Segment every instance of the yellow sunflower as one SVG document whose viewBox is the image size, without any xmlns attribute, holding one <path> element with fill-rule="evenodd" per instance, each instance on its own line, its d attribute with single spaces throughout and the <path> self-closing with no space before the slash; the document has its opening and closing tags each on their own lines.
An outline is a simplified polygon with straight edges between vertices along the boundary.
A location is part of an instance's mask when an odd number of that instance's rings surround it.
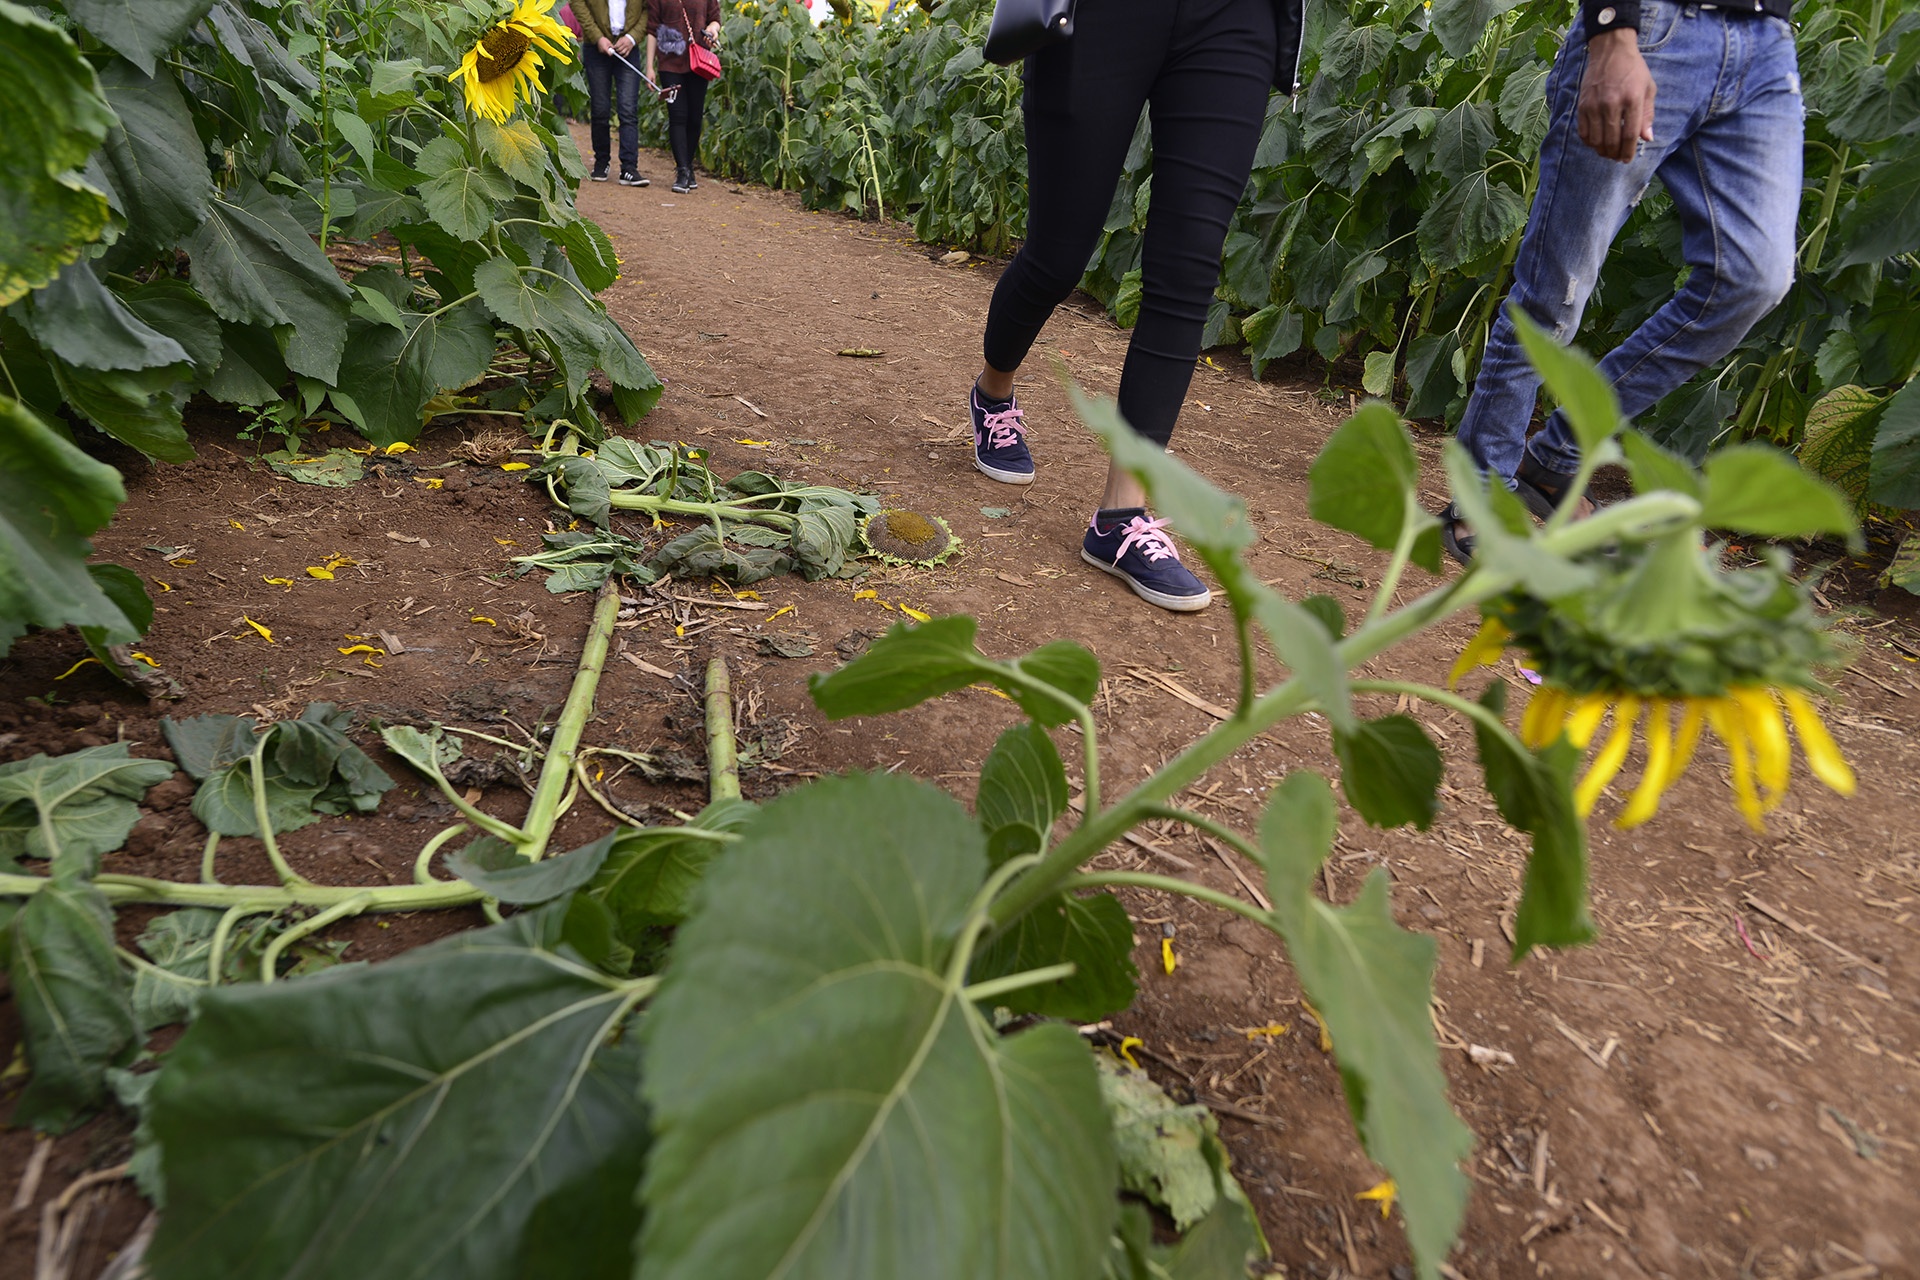
<svg viewBox="0 0 1920 1280">
<path fill-rule="evenodd" d="M 561 61 L 571 60 L 572 34 L 548 13 L 555 0 L 516 0 L 511 14 L 487 30 L 464 56 L 459 69 L 448 78 L 461 83 L 469 109 L 476 115 L 499 123 L 514 113 L 520 99 L 532 100 L 538 90 L 543 51 Z"/>
</svg>

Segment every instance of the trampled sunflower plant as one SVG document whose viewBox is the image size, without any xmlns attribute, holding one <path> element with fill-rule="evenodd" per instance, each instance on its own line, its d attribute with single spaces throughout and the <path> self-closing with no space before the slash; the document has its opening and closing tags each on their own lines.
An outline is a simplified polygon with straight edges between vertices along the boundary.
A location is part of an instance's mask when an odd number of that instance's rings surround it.
<svg viewBox="0 0 1920 1280">
<path fill-rule="evenodd" d="M 543 54 L 564 63 L 571 60 L 575 41 L 568 29 L 550 15 L 554 0 L 515 0 L 510 14 L 485 30 L 467 51 L 452 79 L 461 85 L 468 108 L 477 116 L 498 123 L 512 115 L 521 101 L 539 101 Z"/>
</svg>

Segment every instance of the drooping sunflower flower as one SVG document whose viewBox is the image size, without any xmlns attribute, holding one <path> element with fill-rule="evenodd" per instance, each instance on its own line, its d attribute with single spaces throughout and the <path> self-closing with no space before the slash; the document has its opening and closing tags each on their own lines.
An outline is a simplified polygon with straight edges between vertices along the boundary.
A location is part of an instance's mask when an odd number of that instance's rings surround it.
<svg viewBox="0 0 1920 1280">
<path fill-rule="evenodd" d="M 899 509 L 883 509 L 866 518 L 861 525 L 862 540 L 870 551 L 884 562 L 895 565 L 927 568 L 937 566 L 958 552 L 960 543 L 940 516 Z"/>
<path fill-rule="evenodd" d="M 1519 737 L 1530 749 L 1542 749 L 1564 735 L 1582 753 L 1598 745 L 1573 797 L 1583 818 L 1619 775 L 1642 723 L 1646 765 L 1614 825 L 1628 829 L 1653 817 L 1665 792 L 1686 772 L 1703 729 L 1711 729 L 1727 747 L 1730 780 L 1738 808 L 1754 829 L 1785 794 L 1791 771 L 1789 721 L 1814 776 L 1841 795 L 1852 795 L 1856 781 L 1808 694 L 1817 687 L 1812 671 L 1836 662 L 1838 649 L 1812 610 L 1805 587 L 1790 578 L 1782 553 L 1753 568 L 1725 571 L 1692 530 L 1587 561 L 1602 578 L 1596 590 L 1552 602 L 1518 591 L 1484 605 L 1484 624 L 1453 667 L 1453 682 L 1479 666 L 1497 663 L 1508 645 L 1522 649 L 1542 679 L 1523 713 Z"/>
<path fill-rule="evenodd" d="M 495 122 L 505 121 L 514 112 L 520 100 L 532 100 L 537 93 L 543 52 L 563 62 L 571 59 L 572 34 L 548 13 L 555 0 L 515 0 L 511 14 L 485 31 L 464 56 L 460 66 L 449 78 L 462 85 L 468 107 L 476 115 Z"/>
</svg>

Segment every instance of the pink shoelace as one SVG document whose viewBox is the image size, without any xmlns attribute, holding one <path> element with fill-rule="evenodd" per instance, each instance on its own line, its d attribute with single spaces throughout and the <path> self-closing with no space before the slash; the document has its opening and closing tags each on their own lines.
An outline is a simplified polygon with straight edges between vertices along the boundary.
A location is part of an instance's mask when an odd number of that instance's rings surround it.
<svg viewBox="0 0 1920 1280">
<path fill-rule="evenodd" d="M 1003 448 L 1017 443 L 1024 434 L 1023 411 L 1015 405 L 1005 410 L 986 413 L 983 418 L 983 429 L 988 446 L 992 448 Z"/>
<path fill-rule="evenodd" d="M 1168 559 L 1179 560 L 1177 549 L 1164 530 L 1167 522 L 1163 519 L 1150 520 L 1142 516 L 1135 516 L 1121 529 L 1124 535 L 1114 558 L 1116 565 L 1132 545 L 1138 544 L 1148 560 L 1154 562 Z"/>
</svg>

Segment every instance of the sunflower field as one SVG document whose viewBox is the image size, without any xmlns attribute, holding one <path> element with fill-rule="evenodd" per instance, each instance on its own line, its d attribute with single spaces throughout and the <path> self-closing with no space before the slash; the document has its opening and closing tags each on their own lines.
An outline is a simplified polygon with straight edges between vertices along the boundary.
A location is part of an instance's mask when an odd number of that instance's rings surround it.
<svg viewBox="0 0 1920 1280">
<path fill-rule="evenodd" d="M 1256 371 L 1300 351 L 1348 364 L 1368 394 L 1395 397 L 1412 417 L 1457 422 L 1515 255 L 1533 190 L 1535 154 L 1546 127 L 1545 78 L 1576 5 L 1568 0 L 1352 0 L 1309 7 L 1300 96 L 1273 96 L 1248 191 L 1229 234 L 1206 345 L 1241 345 Z M 1655 440 L 1697 460 L 1718 443 L 1755 437 L 1795 448 L 1865 507 L 1920 508 L 1920 391 L 1901 395 L 1920 359 L 1920 9 L 1879 0 L 1808 0 L 1795 10 L 1808 119 L 1799 281 L 1786 300 L 1723 362 L 1656 407 L 1642 424 Z M 922 239 L 999 254 L 1017 242 L 1024 228 L 1024 154 L 1018 71 L 985 63 L 979 52 L 991 3 L 949 0 L 931 12 L 901 4 L 883 22 L 843 21 L 814 29 L 802 4 L 739 4 L 725 26 L 737 74 L 716 85 L 707 145 L 715 168 L 801 192 L 810 205 L 908 219 Z M 1668 296 L 1686 269 L 1670 201 L 1656 187 L 1624 228 L 1586 313 L 1581 342 L 1600 351 L 1619 341 Z M 1152 180 L 1152 142 L 1144 118 L 1084 284 L 1126 326 L 1139 308 L 1139 253 Z"/>
<path fill-rule="evenodd" d="M 652 369 L 595 296 L 621 269 L 603 232 L 574 209 L 573 191 L 585 170 L 542 88 L 574 58 L 571 35 L 536 3 L 262 5 L 233 0 L 153 0 L 135 7 L 76 0 L 46 10 L 0 2 L 0 37 L 18 62 L 1 91 L 12 126 L 0 142 L 0 360 L 6 484 L 66 486 L 66 517 L 52 533 L 13 525 L 13 504 L 0 517 L 24 567 L 0 584 L 0 642 L 26 626 L 80 622 L 109 645 L 137 635 L 147 608 L 110 565 L 76 574 L 76 542 L 107 519 L 117 501 L 118 478 L 72 449 L 67 415 L 164 462 L 192 456 L 181 412 L 194 396 L 236 408 L 295 448 L 318 426 L 344 423 L 381 450 L 407 447 L 430 416 L 473 404 L 535 424 L 564 418 L 592 438 L 602 421 L 588 391 L 597 369 L 619 419 L 637 422 L 660 395 Z M 486 379 L 480 400 L 460 394 Z"/>
</svg>

